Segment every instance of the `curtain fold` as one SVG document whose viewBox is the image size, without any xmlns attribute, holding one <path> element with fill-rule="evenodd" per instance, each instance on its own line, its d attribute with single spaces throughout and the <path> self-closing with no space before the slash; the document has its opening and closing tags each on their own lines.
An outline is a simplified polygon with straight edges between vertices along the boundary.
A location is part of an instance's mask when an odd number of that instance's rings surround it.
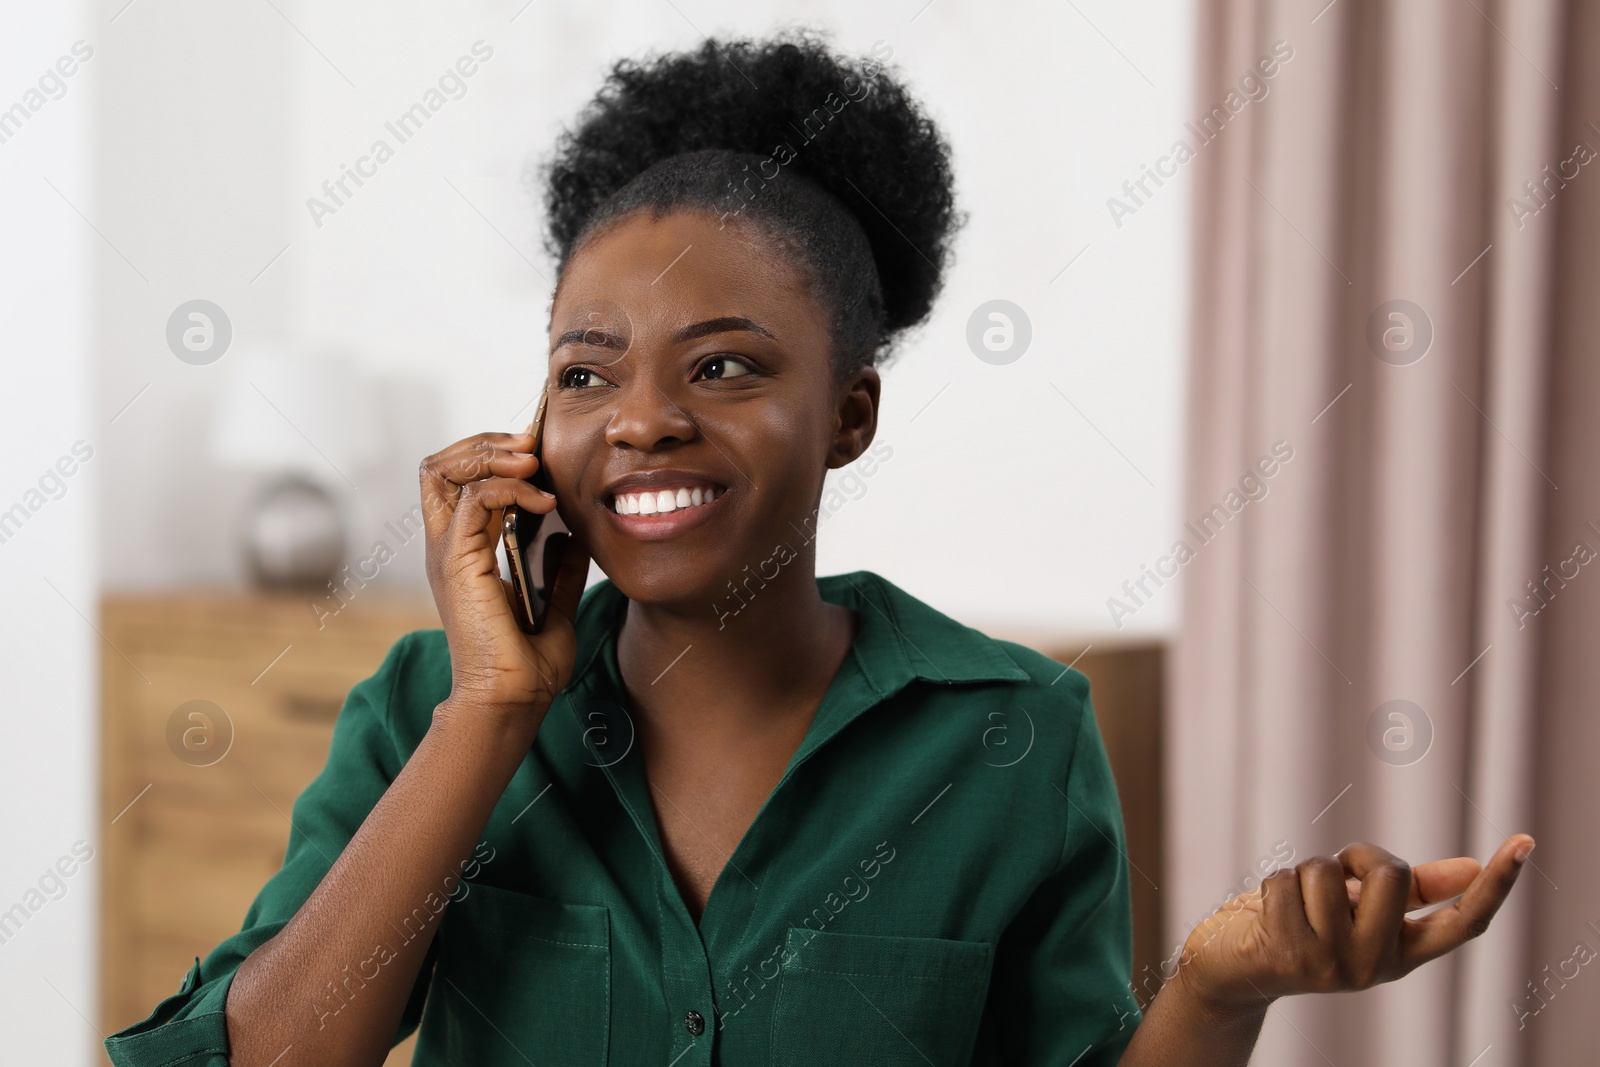
<svg viewBox="0 0 1600 1067">
<path fill-rule="evenodd" d="M 1599 681 L 1600 558 L 1585 566 L 1581 544 L 1600 554 L 1600 362 L 1594 355 L 1600 284 L 1600 91 L 1592 57 L 1600 43 L 1600 14 L 1574 0 L 1315 0 L 1203 0 L 1195 113 L 1228 120 L 1198 154 L 1194 195 L 1192 330 L 1184 510 L 1191 550 L 1169 694 L 1167 942 L 1171 943 L 1269 861 L 1331 853 L 1353 840 L 1372 840 L 1415 862 L 1460 853 L 1485 858 L 1508 834 L 1529 830 L 1541 845 L 1488 936 L 1400 981 L 1362 994 L 1281 1001 L 1271 1013 L 1255 1063 L 1484 1067 L 1593 1062 L 1600 1036 L 1600 977 L 1567 977 L 1578 941 L 1600 954 L 1600 843 L 1591 827 L 1600 729 L 1590 712 Z M 1260 60 L 1293 49 L 1260 98 L 1233 110 Z"/>
</svg>

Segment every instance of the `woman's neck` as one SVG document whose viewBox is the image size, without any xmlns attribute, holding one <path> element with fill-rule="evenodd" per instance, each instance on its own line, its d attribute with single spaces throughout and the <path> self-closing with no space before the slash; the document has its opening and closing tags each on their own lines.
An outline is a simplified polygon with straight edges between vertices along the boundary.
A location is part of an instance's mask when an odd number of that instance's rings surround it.
<svg viewBox="0 0 1600 1067">
<path fill-rule="evenodd" d="M 849 652 L 857 628 L 854 613 L 821 597 L 812 566 L 791 565 L 742 601 L 736 613 L 712 605 L 688 611 L 630 601 L 617 640 L 618 665 L 633 704 L 658 728 L 674 735 L 686 730 L 705 739 L 753 734 L 777 717 L 813 712 Z"/>
</svg>

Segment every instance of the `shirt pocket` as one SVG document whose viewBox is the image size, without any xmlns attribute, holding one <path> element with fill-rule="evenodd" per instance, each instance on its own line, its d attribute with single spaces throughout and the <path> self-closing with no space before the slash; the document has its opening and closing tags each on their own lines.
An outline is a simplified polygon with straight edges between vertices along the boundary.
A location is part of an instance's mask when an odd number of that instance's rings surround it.
<svg viewBox="0 0 1600 1067">
<path fill-rule="evenodd" d="M 451 903 L 439 934 L 440 952 L 433 976 L 416 1062 L 463 1064 L 533 1063 L 581 1066 L 607 1064 L 611 997 L 609 911 L 604 905 L 565 903 L 481 884 L 470 884 L 466 897 Z"/>
<path fill-rule="evenodd" d="M 870 1063 L 880 1067 L 963 1067 L 969 1062 L 985 1003 L 994 950 L 991 943 L 918 937 L 856 935 L 789 927 L 786 933 L 784 959 L 773 1017 L 771 1062 L 778 1067 L 803 1067 L 828 1062 Z"/>
</svg>

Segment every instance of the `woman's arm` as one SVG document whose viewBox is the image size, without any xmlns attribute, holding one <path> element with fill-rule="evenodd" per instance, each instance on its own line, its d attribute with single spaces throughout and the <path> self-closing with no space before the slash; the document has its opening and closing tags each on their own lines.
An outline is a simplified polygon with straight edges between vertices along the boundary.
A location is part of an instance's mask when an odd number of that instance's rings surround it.
<svg viewBox="0 0 1600 1067">
<path fill-rule="evenodd" d="M 555 499 L 525 481 L 538 461 L 510 448 L 532 444 L 526 435 L 484 434 L 458 443 L 423 462 L 421 474 L 427 538 L 428 575 L 450 645 L 452 694 L 436 708 L 427 733 L 313 892 L 288 923 L 241 964 L 228 993 L 225 1010 L 231 1063 L 243 1067 L 382 1064 L 454 884 L 499 798 L 525 757 L 554 697 L 569 680 L 577 648 L 572 624 L 589 560 L 576 547 L 564 555 L 546 631 L 529 639 L 516 626 L 499 573 L 497 551 L 502 510 L 514 503 L 536 513 L 552 510 Z"/>
<path fill-rule="evenodd" d="M 1294 993 L 1354 991 L 1397 979 L 1482 933 L 1511 890 L 1535 842 L 1526 834 L 1507 839 L 1485 868 L 1468 858 L 1447 859 L 1412 868 L 1379 847 L 1368 844 L 1351 845 L 1332 858 L 1320 857 L 1272 875 L 1254 892 L 1233 898 L 1194 931 L 1186 941 L 1176 976 L 1158 993 L 1120 1061 L 1121 1067 L 1238 1067 L 1246 1065 L 1272 1001 Z M 1405 913 L 1459 896 L 1457 902 L 1413 921 Z"/>
<path fill-rule="evenodd" d="M 435 711 L 434 724 L 315 891 L 283 929 L 241 963 L 225 1004 L 232 1063 L 241 1067 L 305 1064 L 381 1064 L 392 1044 L 401 1016 L 439 922 L 438 917 L 493 808 L 532 743 L 534 730 L 521 723 L 493 726 L 493 718 L 447 702 Z"/>
<path fill-rule="evenodd" d="M 1175 978 L 1163 986 L 1146 1011 L 1118 1067 L 1141 1067 L 1158 1064 L 1168 1067 L 1245 1067 L 1248 1063 L 1270 1005 L 1266 1000 L 1230 1011 L 1218 1011 L 1193 993 L 1181 969 Z"/>
</svg>

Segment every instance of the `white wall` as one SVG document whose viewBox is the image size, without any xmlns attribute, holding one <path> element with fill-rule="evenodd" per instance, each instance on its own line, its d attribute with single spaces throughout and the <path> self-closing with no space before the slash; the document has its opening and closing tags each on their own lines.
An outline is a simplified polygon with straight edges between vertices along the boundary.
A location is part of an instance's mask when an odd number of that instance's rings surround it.
<svg viewBox="0 0 1600 1067">
<path fill-rule="evenodd" d="M 221 5 L 169 2 L 135 5 L 117 24 L 138 43 L 117 65 L 102 124 L 106 219 L 152 281 L 110 271 L 102 404 L 113 409 L 153 381 L 127 417 L 126 444 L 108 463 L 107 500 L 121 531 L 102 548 L 108 582 L 121 586 L 238 582 L 241 573 L 222 516 L 235 514 L 249 483 L 214 471 L 197 445 L 224 366 L 182 366 L 161 344 L 164 318 L 180 301 L 203 295 L 230 311 L 238 346 L 263 337 L 319 351 L 345 350 L 390 377 L 391 463 L 355 476 L 358 548 L 413 502 L 415 461 L 446 442 L 485 428 L 513 428 L 539 374 L 551 268 L 539 251 L 537 206 L 521 175 L 589 96 L 610 60 L 654 47 L 695 45 L 698 30 L 760 32 L 788 20 L 836 28 L 840 45 L 861 51 L 884 39 L 954 143 L 968 225 L 938 313 L 886 378 L 883 434 L 895 456 L 833 521 L 821 544 L 823 571 L 871 567 L 956 615 L 981 623 L 1101 630 L 1111 625 L 1105 600 L 1171 542 L 1177 519 L 1187 180 L 1182 174 L 1118 229 L 1105 202 L 1170 144 L 1188 115 L 1191 11 L 1179 0 L 1139 10 L 1101 0 L 1012 4 L 788 2 L 780 18 L 727 2 L 476 3 L 450 6 L 300 3 Z M 305 204 L 479 38 L 495 49 L 493 59 L 335 215 L 316 226 Z M 1022 305 L 1033 323 L 1032 348 L 1009 367 L 979 362 L 964 341 L 968 315 L 992 297 Z M 1170 586 L 1130 622 L 1127 632 L 1170 629 L 1176 615 Z M 390 566 L 383 581 L 420 582 L 420 550 Z"/>
<path fill-rule="evenodd" d="M 90 279 L 96 264 L 112 253 L 75 209 L 91 212 L 90 123 L 108 31 L 90 20 L 86 3 L 63 2 L 7 9 L 0 36 L 0 113 L 21 102 L 27 114 L 19 126 L 0 125 L 0 440 L 0 514 L 0 579 L 0 699 L 6 730 L 0 758 L 0 1060 L 19 1064 L 88 1063 L 98 1043 L 93 958 L 97 862 L 77 865 L 72 848 L 99 850 L 94 775 L 96 658 L 103 648 L 95 632 L 98 570 L 92 534 L 114 430 L 95 409 L 89 376 L 91 332 Z M 73 74 L 28 97 L 63 55 Z M 93 53 L 86 63 L 70 62 L 72 45 L 81 39 Z M 72 448 L 79 441 L 88 462 L 78 463 Z M 52 869 L 65 856 L 67 878 Z"/>
</svg>

